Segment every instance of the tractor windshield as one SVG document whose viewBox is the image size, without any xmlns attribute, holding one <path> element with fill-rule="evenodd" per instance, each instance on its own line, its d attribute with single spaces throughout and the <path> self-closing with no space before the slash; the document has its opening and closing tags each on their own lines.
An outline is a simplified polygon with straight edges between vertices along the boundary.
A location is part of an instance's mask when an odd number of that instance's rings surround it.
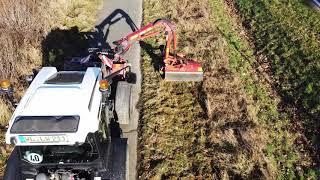
<svg viewBox="0 0 320 180">
<path fill-rule="evenodd" d="M 80 118 L 79 116 L 18 116 L 15 120 L 10 130 L 11 133 L 44 133 L 63 132 L 75 132 L 78 130 L 78 126 Z"/>
</svg>

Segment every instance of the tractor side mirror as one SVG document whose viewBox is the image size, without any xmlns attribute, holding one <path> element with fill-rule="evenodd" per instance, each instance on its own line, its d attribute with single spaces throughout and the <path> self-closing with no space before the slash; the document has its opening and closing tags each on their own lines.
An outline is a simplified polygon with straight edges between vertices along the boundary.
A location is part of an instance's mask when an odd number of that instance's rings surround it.
<svg viewBox="0 0 320 180">
<path fill-rule="evenodd" d="M 33 82 L 34 76 L 35 75 L 27 75 L 25 78 L 25 80 L 29 83 L 27 84 L 31 84 L 32 80 Z"/>
<path fill-rule="evenodd" d="M 25 79 L 28 83 L 30 85 L 38 73 L 39 71 L 36 69 L 32 69 L 32 74 L 31 75 L 27 75 L 25 78 Z"/>
</svg>

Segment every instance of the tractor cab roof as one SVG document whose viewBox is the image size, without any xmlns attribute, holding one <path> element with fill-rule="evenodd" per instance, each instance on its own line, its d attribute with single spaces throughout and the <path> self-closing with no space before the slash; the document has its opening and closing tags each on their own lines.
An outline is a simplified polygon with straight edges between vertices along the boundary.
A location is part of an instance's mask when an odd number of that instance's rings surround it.
<svg viewBox="0 0 320 180">
<path fill-rule="evenodd" d="M 77 71 L 62 71 L 54 73 L 35 89 L 32 94 L 28 98 L 28 102 L 24 106 L 22 110 L 19 114 L 22 115 L 33 115 L 31 116 L 39 115 L 43 116 L 48 115 L 78 115 L 81 111 L 88 110 L 90 104 L 91 96 L 95 87 L 99 72 L 92 68 L 88 68 L 87 72 Z"/>
</svg>

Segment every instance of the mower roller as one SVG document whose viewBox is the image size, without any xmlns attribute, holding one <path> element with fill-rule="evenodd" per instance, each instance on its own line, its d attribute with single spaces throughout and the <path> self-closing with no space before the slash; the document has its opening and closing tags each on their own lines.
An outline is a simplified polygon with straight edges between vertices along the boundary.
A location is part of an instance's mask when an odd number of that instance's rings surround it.
<svg viewBox="0 0 320 180">
<path fill-rule="evenodd" d="M 141 41 L 147 38 L 158 35 L 163 34 L 165 35 L 166 41 L 165 47 L 162 53 L 163 55 L 163 65 L 160 69 L 160 71 L 164 72 L 164 79 L 168 81 L 201 81 L 203 78 L 203 70 L 201 64 L 195 60 L 185 58 L 185 55 L 176 52 L 177 46 L 177 42 L 175 30 L 175 27 L 169 20 L 159 19 L 141 28 L 134 32 L 119 40 L 114 42 L 115 46 L 114 50 L 118 56 L 122 55 L 129 50 L 132 45 L 137 41 Z"/>
</svg>

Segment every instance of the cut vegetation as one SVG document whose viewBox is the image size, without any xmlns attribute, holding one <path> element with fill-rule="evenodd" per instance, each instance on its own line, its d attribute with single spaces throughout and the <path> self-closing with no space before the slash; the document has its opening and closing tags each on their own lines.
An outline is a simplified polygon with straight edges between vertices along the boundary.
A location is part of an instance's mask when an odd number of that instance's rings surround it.
<svg viewBox="0 0 320 180">
<path fill-rule="evenodd" d="M 160 75 L 156 70 L 157 64 L 161 59 L 160 51 L 155 49 L 160 46 L 157 40 L 142 43 L 143 53 L 142 65 L 143 79 L 141 100 L 139 105 L 140 109 L 139 155 L 140 161 L 138 169 L 139 178 L 144 179 L 156 178 L 161 179 L 184 177 L 190 178 L 245 179 L 259 178 L 264 179 L 286 179 L 304 177 L 311 179 L 316 179 L 318 175 L 313 154 L 304 140 L 304 132 L 295 125 L 296 119 L 291 113 L 286 110 L 283 99 L 274 89 L 273 78 L 263 70 L 266 65 L 261 64 L 255 50 L 255 46 L 250 43 L 250 38 L 246 34 L 233 7 L 233 1 L 214 0 L 182 1 L 166 1 L 150 0 L 144 2 L 144 23 L 150 22 L 160 17 L 168 18 L 176 24 L 180 50 L 201 61 L 205 69 L 205 77 L 203 83 L 175 83 L 162 81 Z M 250 10 L 256 1 L 245 9 Z M 243 1 L 243 3 L 248 5 L 250 1 Z M 276 42 L 283 42 L 280 37 Z M 257 13 L 247 13 L 252 16 Z"/>
<path fill-rule="evenodd" d="M 87 31 L 93 28 L 95 22 L 97 10 L 100 5 L 101 0 L 55 0 L 51 1 L 47 0 L 40 1 L 32 0 L 17 0 L 13 1 L 5 0 L 0 0 L 0 65 L 0 79 L 8 79 L 12 82 L 15 90 L 17 100 L 23 93 L 26 86 L 25 77 L 31 74 L 33 69 L 38 69 L 44 64 L 42 42 L 48 33 L 53 29 L 62 29 L 66 30 L 75 26 L 81 31 Z M 11 148 L 6 146 L 4 142 L 5 125 L 6 126 L 13 110 L 6 97 L 0 97 L 0 129 L 1 133 L 0 162 L 0 176 L 3 172 L 5 167 L 5 161 L 10 153 Z"/>
</svg>

